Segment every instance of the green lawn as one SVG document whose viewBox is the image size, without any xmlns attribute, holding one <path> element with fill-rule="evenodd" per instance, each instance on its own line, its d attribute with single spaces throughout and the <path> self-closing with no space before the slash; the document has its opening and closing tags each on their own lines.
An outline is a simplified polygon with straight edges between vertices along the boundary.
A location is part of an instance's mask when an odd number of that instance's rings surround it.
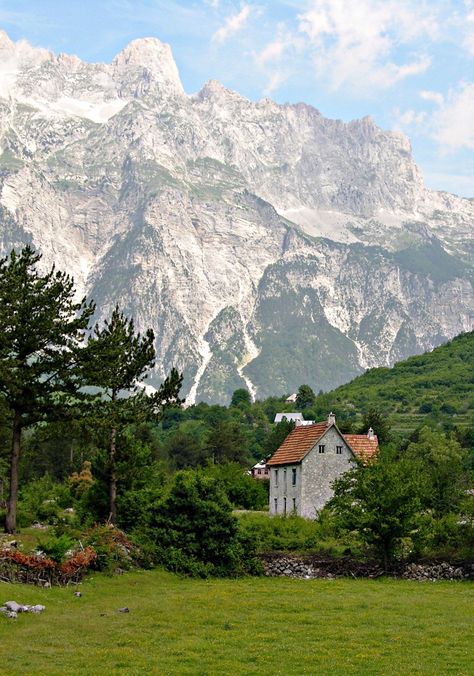
<svg viewBox="0 0 474 676">
<path fill-rule="evenodd" d="M 132 573 L 113 578 L 96 575 L 81 586 L 82 598 L 74 598 L 72 588 L 46 590 L 20 585 L 0 584 L 0 602 L 15 600 L 21 603 L 42 603 L 48 607 L 42 615 L 20 615 L 16 621 L 0 618 L 0 674 L 7 674 L 227 674 L 457 674 L 474 674 L 474 585 L 470 583 L 423 583 L 388 580 L 326 580 L 302 581 L 283 578 L 202 581 L 182 579 L 160 571 Z M 129 606 L 130 614 L 117 613 L 117 608 Z"/>
</svg>

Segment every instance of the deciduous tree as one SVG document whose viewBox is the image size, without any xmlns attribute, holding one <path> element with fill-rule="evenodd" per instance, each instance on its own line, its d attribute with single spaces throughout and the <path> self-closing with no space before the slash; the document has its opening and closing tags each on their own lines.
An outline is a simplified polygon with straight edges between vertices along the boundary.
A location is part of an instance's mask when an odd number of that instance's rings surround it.
<svg viewBox="0 0 474 676">
<path fill-rule="evenodd" d="M 427 485 L 421 464 L 410 459 L 387 456 L 365 466 L 360 464 L 337 479 L 334 484 L 335 495 L 329 504 L 331 509 L 337 514 L 339 525 L 345 529 L 357 531 L 362 540 L 378 552 L 386 571 L 393 561 L 397 545 L 401 538 L 407 537 L 420 526 L 423 512 L 426 504 Z"/>
</svg>

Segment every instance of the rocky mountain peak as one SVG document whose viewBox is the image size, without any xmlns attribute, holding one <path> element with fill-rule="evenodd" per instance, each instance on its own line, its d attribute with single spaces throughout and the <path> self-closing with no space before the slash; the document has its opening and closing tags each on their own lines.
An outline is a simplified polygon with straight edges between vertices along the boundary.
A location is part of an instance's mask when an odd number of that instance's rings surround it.
<svg viewBox="0 0 474 676">
<path fill-rule="evenodd" d="M 114 58 L 112 65 L 117 73 L 123 76 L 138 70 L 143 77 L 144 71 L 161 87 L 174 94 L 185 94 L 180 78 L 178 69 L 173 57 L 170 46 L 156 38 L 148 37 L 138 39 L 131 42 Z"/>
<path fill-rule="evenodd" d="M 7 51 L 13 51 L 14 49 L 14 42 L 10 39 L 8 35 L 4 30 L 0 29 L 0 52 Z"/>
<path fill-rule="evenodd" d="M 303 382 L 323 390 L 345 381 L 367 367 L 386 364 L 427 349 L 473 326 L 472 253 L 474 202 L 426 190 L 405 136 L 380 129 L 370 117 L 348 123 L 329 119 L 305 103 L 279 105 L 267 98 L 255 103 L 215 81 L 207 82 L 197 95 L 186 96 L 169 46 L 152 37 L 133 41 L 109 63 L 89 64 L 72 55 L 56 55 L 22 41 L 15 43 L 0 32 L 0 256 L 28 241 L 42 252 L 46 269 L 53 263 L 74 275 L 79 294 L 89 294 L 97 303 L 99 322 L 118 303 L 141 331 L 154 328 L 158 361 L 150 382 L 157 385 L 173 364 L 185 374 L 184 391 L 190 401 L 227 402 L 233 390 L 245 386 L 257 397 L 294 391 Z"/>
</svg>

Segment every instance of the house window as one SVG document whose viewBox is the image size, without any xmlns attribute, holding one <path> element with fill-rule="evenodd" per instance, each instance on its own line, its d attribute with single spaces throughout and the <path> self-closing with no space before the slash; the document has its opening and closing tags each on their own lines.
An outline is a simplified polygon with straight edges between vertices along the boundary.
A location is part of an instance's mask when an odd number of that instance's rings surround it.
<svg viewBox="0 0 474 676">
<path fill-rule="evenodd" d="M 286 492 L 287 484 L 287 471 L 285 468 L 283 471 L 283 483 L 285 492 Z"/>
<path fill-rule="evenodd" d="M 274 476 L 275 478 L 275 485 L 277 488 L 278 484 L 278 469 L 276 469 L 275 472 Z"/>
<path fill-rule="evenodd" d="M 274 513 L 276 514 L 278 511 L 278 499 L 276 498 L 274 498 Z"/>
<path fill-rule="evenodd" d="M 257 471 L 258 475 L 261 475 L 261 469 L 258 469 Z"/>
<path fill-rule="evenodd" d="M 319 445 L 319 452 L 320 454 L 325 453 L 325 445 Z"/>
<path fill-rule="evenodd" d="M 295 468 L 293 468 L 292 471 L 292 486 L 296 486 L 297 469 Z"/>
<path fill-rule="evenodd" d="M 340 446 L 336 446 L 336 454 L 342 454 L 342 448 L 344 447 Z"/>
<path fill-rule="evenodd" d="M 285 516 L 287 512 L 287 499 L 288 498 L 284 497 L 284 512 Z"/>
<path fill-rule="evenodd" d="M 296 498 L 293 498 L 293 512 L 296 512 Z"/>
</svg>

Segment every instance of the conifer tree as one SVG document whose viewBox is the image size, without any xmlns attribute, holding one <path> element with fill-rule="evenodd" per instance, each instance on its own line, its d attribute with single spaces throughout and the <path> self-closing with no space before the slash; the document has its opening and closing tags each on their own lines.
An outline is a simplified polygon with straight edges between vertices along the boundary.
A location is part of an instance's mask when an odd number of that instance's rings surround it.
<svg viewBox="0 0 474 676">
<path fill-rule="evenodd" d="M 0 394 L 9 410 L 11 422 L 11 453 L 9 461 L 10 486 L 5 525 L 5 531 L 13 534 L 16 530 L 16 513 L 18 490 L 18 479 L 22 432 L 24 428 L 40 421 L 49 420 L 57 416 L 60 408 L 75 399 L 81 383 L 78 376 L 77 361 L 78 352 L 91 316 L 94 311 L 94 304 L 85 301 L 75 302 L 73 281 L 71 277 L 53 267 L 47 274 L 41 274 L 38 270 L 38 264 L 42 257 L 27 245 L 18 255 L 14 250 L 7 258 L 0 259 Z"/>
<path fill-rule="evenodd" d="M 155 358 L 154 333 L 149 328 L 143 336 L 135 331 L 133 319 L 127 319 L 116 305 L 109 320 L 105 321 L 102 328 L 97 324 L 86 348 L 83 353 L 84 375 L 89 385 L 99 388 L 102 398 L 100 405 L 101 413 L 110 432 L 108 454 L 109 488 L 109 521 L 115 524 L 117 513 L 117 433 L 120 428 L 148 414 L 159 415 L 167 405 L 181 403 L 179 392 L 182 382 L 182 377 L 174 368 L 158 390 L 152 396 L 146 396 L 140 382 L 147 377 L 147 371 L 153 367 Z"/>
<path fill-rule="evenodd" d="M 303 410 L 309 408 L 313 405 L 315 400 L 315 396 L 314 392 L 310 386 L 306 384 L 302 384 L 299 388 L 297 393 L 296 404 L 296 408 L 299 410 Z"/>
</svg>

